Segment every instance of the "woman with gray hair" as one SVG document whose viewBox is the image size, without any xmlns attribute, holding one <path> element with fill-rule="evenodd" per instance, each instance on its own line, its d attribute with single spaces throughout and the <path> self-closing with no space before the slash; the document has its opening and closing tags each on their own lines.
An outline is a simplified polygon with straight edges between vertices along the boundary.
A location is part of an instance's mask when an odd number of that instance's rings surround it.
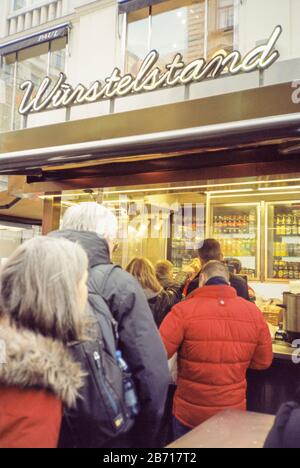
<svg viewBox="0 0 300 468">
<path fill-rule="evenodd" d="M 5 264 L 1 272 L 0 285 L 1 306 L 0 313 L 0 341 L 4 350 L 0 367 L 0 448 L 57 448 L 64 404 L 67 408 L 74 406 L 80 389 L 83 385 L 84 377 L 79 364 L 74 362 L 67 348 L 68 344 L 84 338 L 87 319 L 86 313 L 87 289 L 87 257 L 82 248 L 66 240 L 51 238 L 35 238 L 21 245 Z"/>
<path fill-rule="evenodd" d="M 112 441 L 112 446 L 117 447 L 153 447 L 158 447 L 161 442 L 157 440 L 166 400 L 169 380 L 167 357 L 150 309 L 143 291 L 135 278 L 121 268 L 113 265 L 111 259 L 113 244 L 116 239 L 118 226 L 114 213 L 105 207 L 94 202 L 77 204 L 69 208 L 64 215 L 60 231 L 51 234 L 50 236 L 63 237 L 81 245 L 87 253 L 89 260 L 89 275 L 88 286 L 91 309 L 96 317 L 103 315 L 102 307 L 103 299 L 107 305 L 118 328 L 119 340 L 118 347 L 128 364 L 135 381 L 141 410 L 129 439 L 125 441 L 117 438 Z"/>
</svg>

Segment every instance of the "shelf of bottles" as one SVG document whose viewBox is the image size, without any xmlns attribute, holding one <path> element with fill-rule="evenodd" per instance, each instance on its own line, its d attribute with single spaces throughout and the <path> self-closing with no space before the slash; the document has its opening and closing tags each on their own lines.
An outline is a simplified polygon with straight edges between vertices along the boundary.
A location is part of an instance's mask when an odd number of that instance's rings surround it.
<svg viewBox="0 0 300 468">
<path fill-rule="evenodd" d="M 233 205 L 227 206 L 212 206 L 212 233 L 213 237 L 219 240 L 221 244 L 223 253 L 225 258 L 236 258 L 240 260 L 242 267 L 241 275 L 247 275 L 249 279 L 256 279 L 258 276 L 258 228 L 258 205 L 247 205 L 249 206 Z"/>
<path fill-rule="evenodd" d="M 186 266 L 191 263 L 193 259 L 198 257 L 198 248 L 201 246 L 204 239 L 204 229 L 205 225 L 203 219 L 196 217 L 196 213 L 191 216 L 185 216 L 183 223 L 175 227 L 173 217 L 171 221 L 171 236 L 169 253 L 169 260 L 174 264 L 174 272 L 178 273 Z"/>
<path fill-rule="evenodd" d="M 270 229 L 268 231 L 268 251 L 269 255 L 268 268 L 268 276 L 273 279 L 280 280 L 300 280 L 300 203 L 290 203 L 286 204 L 278 204 L 270 205 L 268 211 Z"/>
</svg>

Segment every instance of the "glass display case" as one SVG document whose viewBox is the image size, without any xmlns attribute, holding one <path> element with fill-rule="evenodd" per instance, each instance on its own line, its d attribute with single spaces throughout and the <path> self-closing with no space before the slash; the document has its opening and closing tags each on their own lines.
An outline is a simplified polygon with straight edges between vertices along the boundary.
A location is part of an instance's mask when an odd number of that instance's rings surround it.
<svg viewBox="0 0 300 468">
<path fill-rule="evenodd" d="M 260 276 L 260 232 L 261 228 L 260 219 L 260 203 L 249 203 L 245 204 L 211 205 L 211 219 L 209 232 L 211 237 L 218 239 L 220 241 L 225 259 L 234 258 L 239 260 L 242 268 L 240 274 L 247 275 L 250 280 L 257 280 Z"/>
<path fill-rule="evenodd" d="M 190 212 L 186 213 L 182 212 L 180 217 L 176 219 L 176 215 L 174 213 L 171 217 L 171 224 L 170 222 L 171 232 L 170 239 L 168 243 L 168 259 L 174 264 L 174 273 L 177 273 L 190 263 L 191 263 L 194 258 L 198 258 L 198 249 L 200 248 L 205 237 L 205 211 L 204 206 L 200 206 L 197 208 L 193 208 Z"/>
<path fill-rule="evenodd" d="M 267 228 L 266 233 L 266 278 L 279 281 L 288 280 L 300 280 L 300 202 L 294 201 L 292 202 L 275 202 L 266 204 L 266 224 Z"/>
</svg>

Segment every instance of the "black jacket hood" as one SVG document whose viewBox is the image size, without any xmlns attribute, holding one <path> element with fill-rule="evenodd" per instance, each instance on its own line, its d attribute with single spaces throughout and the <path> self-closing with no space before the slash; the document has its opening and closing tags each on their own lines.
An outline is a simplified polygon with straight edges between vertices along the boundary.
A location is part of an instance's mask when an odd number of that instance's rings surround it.
<svg viewBox="0 0 300 468">
<path fill-rule="evenodd" d="M 105 265 L 112 264 L 110 257 L 109 246 L 107 241 L 96 233 L 92 232 L 71 230 L 64 230 L 60 231 L 55 231 L 48 235 L 56 237 L 65 238 L 75 243 L 80 244 L 88 255 L 89 263 L 89 268 L 92 268 L 98 265 Z"/>
</svg>

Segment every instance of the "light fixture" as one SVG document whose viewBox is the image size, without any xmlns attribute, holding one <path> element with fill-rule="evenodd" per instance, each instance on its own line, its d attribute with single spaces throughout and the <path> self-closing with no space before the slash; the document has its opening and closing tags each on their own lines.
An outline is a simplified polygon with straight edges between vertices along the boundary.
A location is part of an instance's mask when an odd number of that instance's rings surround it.
<svg viewBox="0 0 300 468">
<path fill-rule="evenodd" d="M 208 184 L 206 185 L 202 184 L 185 186 L 181 185 L 181 186 L 149 188 L 146 187 L 142 189 L 126 189 L 108 191 L 104 191 L 103 195 L 107 197 L 107 196 L 112 195 L 123 195 L 134 194 L 171 192 L 181 190 L 191 190 L 217 188 L 224 188 L 224 192 L 227 192 L 226 187 L 235 187 L 252 186 L 256 186 L 275 183 L 285 183 L 300 182 L 300 178 L 282 179 L 277 179 L 256 181 L 242 182 L 237 182 L 217 184 Z M 39 195 L 39 199 L 51 199 L 61 197 L 81 197 L 86 194 L 77 192 L 71 193 L 67 193 L 47 195 Z M 111 201 L 104 201 L 103 204 L 116 203 L 120 203 L 120 200 Z M 270 190 L 278 190 L 279 188 L 273 187 L 272 189 L 270 186 Z M 293 189 L 294 187 L 290 188 Z"/>
<path fill-rule="evenodd" d="M 229 190 L 211 191 L 205 193 L 212 195 L 210 194 L 218 194 L 225 193 L 223 194 L 230 193 L 241 193 L 248 192 L 252 192 L 255 190 L 252 188 L 248 189 L 241 189 Z"/>
<path fill-rule="evenodd" d="M 260 181 L 238 182 L 218 184 L 197 185 L 183 186 L 153 188 L 133 189 L 123 190 L 109 191 L 105 191 L 103 195 L 121 194 L 145 193 L 144 192 L 150 193 L 171 191 L 182 190 L 206 189 L 212 188 L 233 187 L 252 185 L 258 185 L 274 183 L 300 182 L 299 176 L 298 178 L 278 180 Z"/>
<path fill-rule="evenodd" d="M 284 193 L 284 192 L 265 193 L 264 196 L 268 196 L 283 195 L 290 195 L 295 194 L 299 195 L 299 191 L 296 191 L 292 192 L 288 192 Z M 235 195 L 229 195 L 224 197 L 224 194 L 220 196 L 216 195 L 213 195 L 212 197 L 213 199 L 222 198 L 222 199 L 227 198 L 233 198 L 237 196 Z M 250 195 L 246 195 L 242 194 L 238 197 L 247 197 Z M 252 195 L 254 196 L 261 196 L 260 192 L 255 194 Z M 274 190 L 276 190 L 276 187 L 274 187 Z"/>
<path fill-rule="evenodd" d="M 300 189 L 300 185 L 296 185 L 298 186 L 291 186 L 273 187 L 261 187 L 257 189 L 260 191 L 265 191 L 282 190 L 289 190 Z"/>
</svg>

